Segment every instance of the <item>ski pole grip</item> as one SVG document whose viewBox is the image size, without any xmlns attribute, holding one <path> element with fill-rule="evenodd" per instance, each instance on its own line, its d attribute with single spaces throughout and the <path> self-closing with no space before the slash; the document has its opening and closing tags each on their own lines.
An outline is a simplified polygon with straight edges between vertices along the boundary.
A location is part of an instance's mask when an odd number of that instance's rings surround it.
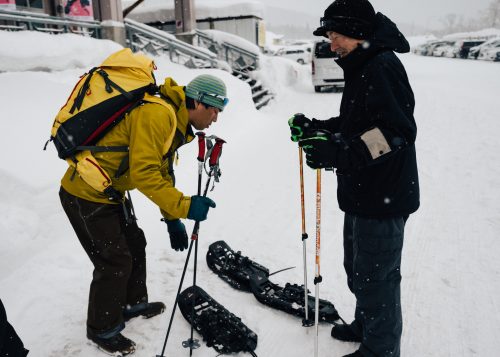
<svg viewBox="0 0 500 357">
<path fill-rule="evenodd" d="M 199 148 L 197 160 L 200 162 L 204 162 L 205 152 L 206 148 L 205 143 L 205 133 L 203 132 L 198 132 L 197 131 L 196 136 L 198 136 L 198 148 Z"/>
<path fill-rule="evenodd" d="M 222 147 L 224 143 L 226 143 L 223 139 L 217 138 L 209 160 L 209 166 L 211 167 L 217 165 L 222 152 Z"/>
</svg>

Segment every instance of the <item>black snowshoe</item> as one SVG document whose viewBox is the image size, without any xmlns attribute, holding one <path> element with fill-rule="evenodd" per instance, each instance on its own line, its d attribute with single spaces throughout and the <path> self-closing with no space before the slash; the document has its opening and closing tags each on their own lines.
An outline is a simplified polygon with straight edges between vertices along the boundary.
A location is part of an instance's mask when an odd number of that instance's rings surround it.
<svg viewBox="0 0 500 357">
<path fill-rule="evenodd" d="M 207 254 L 206 258 L 209 268 L 221 278 L 235 288 L 244 291 L 251 292 L 250 285 L 250 278 L 256 276 L 269 277 L 269 270 L 265 267 L 253 261 L 247 257 L 241 255 L 241 251 L 234 252 L 225 241 L 221 240 L 210 245 Z"/>
<path fill-rule="evenodd" d="M 265 277 L 257 276 L 251 279 L 251 290 L 258 301 L 266 305 L 299 317 L 305 318 L 304 297 L 304 285 L 291 284 L 287 283 L 284 288 L 271 282 Z M 325 322 L 332 323 L 340 319 L 339 315 L 333 304 L 327 300 L 319 299 L 319 322 Z M 314 316 L 315 300 L 314 296 L 308 295 L 308 316 Z"/>
<path fill-rule="evenodd" d="M 240 318 L 231 313 L 198 286 L 191 286 L 183 291 L 179 297 L 178 303 L 180 311 L 185 318 L 203 338 L 206 342 L 208 347 L 213 347 L 219 354 L 228 354 L 242 352 L 247 352 L 256 357 L 254 351 L 257 346 L 257 335 L 242 322 Z M 192 316 L 193 301 L 194 299 L 194 313 Z"/>
</svg>

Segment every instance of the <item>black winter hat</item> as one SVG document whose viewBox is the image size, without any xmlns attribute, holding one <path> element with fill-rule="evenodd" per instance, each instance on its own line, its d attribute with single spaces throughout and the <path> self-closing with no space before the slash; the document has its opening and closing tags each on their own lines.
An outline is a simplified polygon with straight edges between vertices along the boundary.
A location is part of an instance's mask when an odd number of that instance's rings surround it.
<svg viewBox="0 0 500 357">
<path fill-rule="evenodd" d="M 376 14 L 374 8 L 368 0 L 336 0 L 325 10 L 324 15 L 321 19 L 321 26 L 313 32 L 314 35 L 328 37 L 326 34 L 327 31 L 333 31 L 352 38 L 359 39 L 367 39 L 373 32 Z"/>
</svg>

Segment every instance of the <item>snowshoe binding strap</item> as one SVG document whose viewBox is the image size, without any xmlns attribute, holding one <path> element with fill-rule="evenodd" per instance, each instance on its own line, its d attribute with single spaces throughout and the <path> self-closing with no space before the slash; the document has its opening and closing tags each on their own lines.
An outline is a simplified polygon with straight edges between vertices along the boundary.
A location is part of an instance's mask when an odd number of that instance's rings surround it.
<svg viewBox="0 0 500 357">
<path fill-rule="evenodd" d="M 219 354 L 228 354 L 242 352 L 248 352 L 255 356 L 254 351 L 257 346 L 257 335 L 244 324 L 241 319 L 230 312 L 223 306 L 216 301 L 202 289 L 197 286 L 191 286 L 183 291 L 179 296 L 178 302 L 180 311 L 185 318 L 203 338 L 206 342 L 208 347 L 213 347 Z M 191 314 L 193 306 L 194 302 L 194 314 Z"/>
<path fill-rule="evenodd" d="M 209 247 L 206 258 L 209 268 L 223 280 L 236 289 L 250 292 L 250 279 L 255 276 L 268 277 L 269 275 L 269 269 L 253 261 L 247 257 L 241 255 L 241 252 L 234 252 L 225 241 L 222 240 L 212 243 Z"/>
<path fill-rule="evenodd" d="M 273 283 L 266 277 L 260 276 L 254 276 L 250 281 L 251 290 L 258 301 L 264 304 L 274 308 L 305 319 L 304 296 L 304 285 L 290 284 L 288 283 L 283 287 Z M 325 322 L 332 323 L 340 319 L 340 316 L 332 303 L 326 300 L 319 299 L 319 322 Z M 309 316 L 314 316 L 315 297 L 308 295 L 308 309 Z"/>
</svg>

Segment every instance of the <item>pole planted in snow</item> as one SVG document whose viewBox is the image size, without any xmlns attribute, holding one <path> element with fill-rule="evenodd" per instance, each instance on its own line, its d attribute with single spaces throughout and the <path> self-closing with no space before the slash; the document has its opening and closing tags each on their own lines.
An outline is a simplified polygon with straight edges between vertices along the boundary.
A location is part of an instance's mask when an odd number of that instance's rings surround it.
<svg viewBox="0 0 500 357">
<path fill-rule="evenodd" d="M 315 269 L 315 277 L 314 281 L 315 287 L 315 345 L 314 356 L 318 357 L 318 350 L 319 328 L 319 284 L 322 280 L 320 273 L 320 246 L 321 224 L 321 169 L 316 169 L 317 177 L 317 181 L 316 204 L 316 246 Z"/>
</svg>

